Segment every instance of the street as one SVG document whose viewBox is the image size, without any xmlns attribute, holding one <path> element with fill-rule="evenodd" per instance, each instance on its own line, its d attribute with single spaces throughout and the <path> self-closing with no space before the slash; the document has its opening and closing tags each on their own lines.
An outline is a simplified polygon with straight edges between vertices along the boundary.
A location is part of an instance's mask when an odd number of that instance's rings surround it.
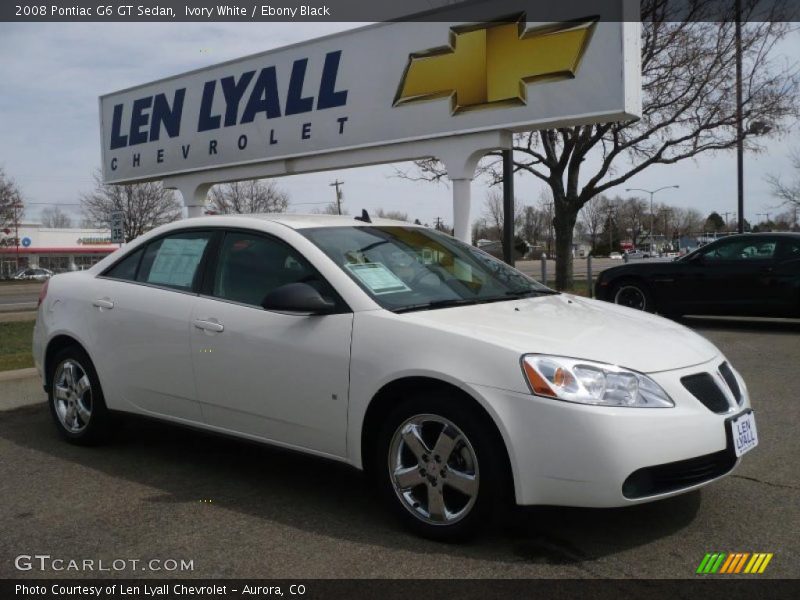
<svg viewBox="0 0 800 600">
<path fill-rule="evenodd" d="M 38 282 L 12 282 L 0 282 L 0 312 L 11 311 L 21 311 L 35 309 L 37 302 L 39 292 L 43 284 Z"/>
<path fill-rule="evenodd" d="M 400 529 L 358 472 L 331 462 L 146 421 L 130 420 L 111 445 L 95 448 L 74 447 L 59 440 L 44 403 L 0 412 L 0 496 L 0 577 L 89 576 L 93 573 L 16 571 L 15 555 L 42 553 L 67 559 L 193 559 L 193 572 L 122 572 L 118 575 L 202 577 L 419 577 L 423 578 L 574 577 L 691 577 L 707 552 L 770 552 L 775 554 L 763 577 L 796 577 L 800 550 L 795 524 L 800 520 L 800 494 L 797 459 L 800 455 L 797 366 L 800 362 L 800 324 L 783 322 L 739 322 L 710 320 L 685 321 L 718 345 L 747 380 L 755 409 L 760 443 L 732 475 L 699 491 L 656 503 L 611 510 L 541 507 L 516 510 L 511 526 L 464 545 L 443 545 L 417 538 Z M 36 394 L 45 401 L 38 379 L 30 378 L 12 385 L 0 380 L 0 395 Z"/>
</svg>

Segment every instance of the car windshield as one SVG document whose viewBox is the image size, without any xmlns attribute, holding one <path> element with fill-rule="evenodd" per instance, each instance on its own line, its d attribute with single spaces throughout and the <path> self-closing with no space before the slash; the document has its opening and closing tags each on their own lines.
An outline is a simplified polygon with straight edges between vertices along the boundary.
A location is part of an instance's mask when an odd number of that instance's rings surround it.
<svg viewBox="0 0 800 600">
<path fill-rule="evenodd" d="M 305 229 L 300 231 L 324 252 L 352 279 L 379 304 L 390 311 L 403 312 L 500 301 L 557 293 L 478 249 L 438 232 L 419 227 L 389 226 L 370 226 L 366 227 L 329 227 Z"/>
</svg>

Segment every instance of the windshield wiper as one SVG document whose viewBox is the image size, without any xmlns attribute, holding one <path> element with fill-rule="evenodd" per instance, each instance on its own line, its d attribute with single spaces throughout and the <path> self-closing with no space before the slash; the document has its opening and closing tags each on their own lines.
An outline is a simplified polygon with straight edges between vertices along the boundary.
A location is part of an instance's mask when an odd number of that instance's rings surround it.
<svg viewBox="0 0 800 600">
<path fill-rule="evenodd" d="M 421 310 L 441 308 L 477 304 L 481 302 L 481 299 L 465 299 L 461 298 L 457 299 L 439 300 L 426 303 L 422 303 L 403 307 L 393 310 L 397 314 Z"/>
<path fill-rule="evenodd" d="M 522 298 L 531 296 L 530 297 L 542 295 L 555 295 L 561 293 L 554 290 L 546 289 L 542 290 L 530 289 L 525 290 L 508 291 L 505 293 L 505 297 Z"/>
<path fill-rule="evenodd" d="M 561 293 L 553 290 L 536 290 L 531 289 L 527 290 L 507 291 L 504 296 L 495 296 L 480 298 L 468 298 L 440 300 L 401 307 L 392 311 L 398 314 L 421 310 L 480 304 L 507 301 L 518 298 L 533 297 L 541 295 L 553 295 Z"/>
</svg>

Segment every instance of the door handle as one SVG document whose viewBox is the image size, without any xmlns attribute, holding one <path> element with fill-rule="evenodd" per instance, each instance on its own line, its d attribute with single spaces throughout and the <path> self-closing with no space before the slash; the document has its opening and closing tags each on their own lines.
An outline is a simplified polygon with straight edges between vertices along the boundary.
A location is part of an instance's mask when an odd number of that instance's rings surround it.
<svg viewBox="0 0 800 600">
<path fill-rule="evenodd" d="M 196 319 L 193 323 L 196 328 L 207 331 L 212 332 L 218 333 L 224 331 L 224 326 L 220 323 L 208 320 Z"/>
<path fill-rule="evenodd" d="M 102 298 L 93 300 L 93 306 L 102 309 L 107 309 L 109 310 L 114 308 L 114 302 L 107 298 Z"/>
</svg>

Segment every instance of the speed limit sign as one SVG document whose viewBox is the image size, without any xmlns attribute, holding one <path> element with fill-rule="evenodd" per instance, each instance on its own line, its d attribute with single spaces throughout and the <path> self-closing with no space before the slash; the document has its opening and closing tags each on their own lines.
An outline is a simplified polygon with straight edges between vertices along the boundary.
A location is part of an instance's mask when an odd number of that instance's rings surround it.
<svg viewBox="0 0 800 600">
<path fill-rule="evenodd" d="M 115 211 L 111 213 L 110 227 L 111 231 L 111 243 L 121 244 L 124 243 L 124 213 L 121 211 Z"/>
</svg>

